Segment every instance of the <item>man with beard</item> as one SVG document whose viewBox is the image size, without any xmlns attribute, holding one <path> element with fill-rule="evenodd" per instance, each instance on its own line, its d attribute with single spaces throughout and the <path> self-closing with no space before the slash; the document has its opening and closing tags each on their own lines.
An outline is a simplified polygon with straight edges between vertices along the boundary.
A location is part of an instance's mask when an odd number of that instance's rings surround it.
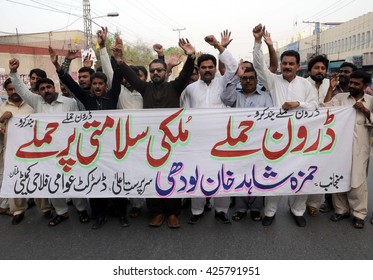
<svg viewBox="0 0 373 280">
<path fill-rule="evenodd" d="M 340 93 L 349 91 L 349 82 L 350 76 L 353 72 L 357 70 L 357 66 L 349 62 L 345 62 L 340 65 L 340 68 L 337 81 L 338 81 L 337 85 L 336 86 L 333 90 L 333 96 Z"/>
<path fill-rule="evenodd" d="M 45 71 L 38 68 L 34 68 L 36 69 L 32 69 L 29 74 L 30 86 L 30 91 L 36 94 L 38 94 L 38 90 L 36 88 L 36 83 L 39 79 L 46 78 L 47 78 L 47 75 Z"/>
<path fill-rule="evenodd" d="M 343 193 L 336 193 L 332 194 L 334 208 L 336 213 L 330 217 L 331 221 L 337 222 L 343 219 L 349 218 L 351 213 L 353 216 L 353 226 L 358 229 L 364 228 L 364 220 L 367 216 L 368 204 L 368 167 L 370 155 L 370 130 L 373 120 L 373 96 L 363 93 L 371 81 L 371 75 L 362 70 L 356 70 L 349 76 L 349 92 L 340 93 L 333 97 L 330 91 L 325 99 L 325 106 L 337 106 L 352 105 L 356 110 L 356 117 L 354 130 L 352 158 L 351 191 Z"/>
<path fill-rule="evenodd" d="M 219 60 L 224 63 L 226 70 L 223 76 L 215 77 L 217 64 L 215 56 L 208 54 L 203 54 L 198 58 L 197 63 L 198 70 L 201 78 L 195 82 L 188 85 L 183 92 L 180 103 L 182 108 L 224 108 L 227 106 L 222 102 L 221 95 L 228 83 L 234 76 L 237 69 L 237 63 L 230 52 L 223 46 L 217 40 L 213 35 L 205 36 L 205 41 L 219 51 Z M 215 213 L 215 218 L 223 224 L 232 224 L 227 215 L 230 203 L 230 197 L 214 197 Z M 191 207 L 192 215 L 187 223 L 191 224 L 195 224 L 199 222 L 204 212 L 206 202 L 206 198 L 191 198 Z"/>
<path fill-rule="evenodd" d="M 154 108 L 179 108 L 180 100 L 180 96 L 182 92 L 187 85 L 193 70 L 195 55 L 195 49 L 187 39 L 179 39 L 179 46 L 183 49 L 185 54 L 188 56 L 182 70 L 177 78 L 170 82 L 166 82 L 166 73 L 167 65 L 163 60 L 155 59 L 149 64 L 150 82 L 143 81 L 138 76 L 123 60 L 123 41 L 117 36 L 115 46 L 113 50 L 113 54 L 122 72 L 123 76 L 143 97 L 143 106 L 145 109 Z M 155 227 L 161 226 L 166 216 L 169 228 L 179 228 L 180 224 L 178 219 L 181 209 L 181 199 L 177 198 L 166 199 L 154 198 L 149 198 L 146 200 L 148 209 L 152 215 L 149 225 Z"/>
<path fill-rule="evenodd" d="M 74 100 L 63 96 L 55 91 L 54 82 L 48 78 L 38 80 L 35 87 L 38 91 L 38 95 L 34 94 L 30 91 L 29 91 L 21 80 L 19 75 L 17 72 L 19 65 L 19 60 L 14 58 L 9 61 L 10 74 L 14 87 L 23 100 L 34 109 L 35 113 L 60 113 L 72 111 L 78 111 L 76 103 Z M 55 209 L 57 215 L 53 219 L 49 221 L 48 226 L 53 227 L 59 224 L 69 218 L 68 209 L 65 198 L 51 198 L 50 200 Z M 80 222 L 85 223 L 89 222 L 89 217 L 87 211 L 87 199 L 75 198 L 73 199 L 74 205 L 78 211 Z"/>
<path fill-rule="evenodd" d="M 265 64 L 261 48 L 263 35 L 265 34 L 265 27 L 260 24 L 253 28 L 253 33 L 255 40 L 253 55 L 253 63 L 259 79 L 271 94 L 274 106 L 281 107 L 285 110 L 300 108 L 316 108 L 317 105 L 311 84 L 307 80 L 296 75 L 300 65 L 300 56 L 298 52 L 291 50 L 286 51 L 281 54 L 280 62 L 281 74 L 280 76 L 269 71 Z M 306 205 L 307 195 L 295 195 L 289 197 L 290 212 L 292 215 L 296 224 L 301 227 L 306 226 L 306 221 L 303 215 L 306 209 Z M 281 196 L 267 196 L 264 211 L 265 216 L 262 222 L 263 226 L 267 226 L 271 225 L 274 219 Z"/>
<path fill-rule="evenodd" d="M 10 78 L 8 78 L 4 83 L 4 87 L 7 93 L 8 98 L 0 107 L 0 123 L 1 127 L 0 144 L 1 148 L 0 169 L 1 169 L 0 174 L 2 177 L 3 169 L 3 152 L 5 155 L 6 131 L 6 124 L 9 119 L 14 115 L 26 115 L 34 113 L 33 108 L 24 102 L 15 89 Z M 10 212 L 13 214 L 12 225 L 17 225 L 23 220 L 25 211 L 28 207 L 27 200 L 26 198 L 9 198 Z M 34 200 L 39 209 L 43 212 L 46 217 L 50 217 L 51 211 L 51 207 L 47 198 L 43 198 Z"/>
<path fill-rule="evenodd" d="M 308 70 L 310 75 L 307 79 L 312 86 L 313 91 L 318 104 L 322 104 L 329 90 L 333 91 L 333 82 L 331 87 L 330 81 L 326 77 L 328 69 L 329 61 L 325 55 L 319 55 L 312 58 L 308 63 Z M 321 194 L 308 195 L 306 204 L 309 215 L 314 217 L 319 215 L 318 211 L 319 207 L 321 212 L 330 212 L 333 208 L 331 199 L 331 194 L 325 194 L 325 201 L 321 207 L 320 206 L 321 202 L 323 195 Z"/>
</svg>

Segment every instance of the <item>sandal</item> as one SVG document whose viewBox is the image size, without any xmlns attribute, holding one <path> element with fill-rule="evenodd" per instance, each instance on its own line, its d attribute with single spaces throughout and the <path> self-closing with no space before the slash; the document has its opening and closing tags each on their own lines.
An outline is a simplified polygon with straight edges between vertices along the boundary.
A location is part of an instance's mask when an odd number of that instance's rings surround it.
<svg viewBox="0 0 373 280">
<path fill-rule="evenodd" d="M 81 223 L 89 223 L 90 221 L 90 219 L 87 211 L 85 210 L 81 211 L 78 211 L 79 219 Z"/>
<path fill-rule="evenodd" d="M 350 217 L 350 214 L 348 213 L 344 213 L 346 214 L 335 214 L 330 217 L 330 220 L 334 222 L 336 222 L 340 221 L 344 219 L 346 219 Z"/>
<path fill-rule="evenodd" d="M 53 219 L 49 221 L 48 226 L 52 227 L 56 226 L 65 220 L 66 220 L 70 217 L 69 216 L 57 215 L 57 216 L 53 218 Z"/>
<path fill-rule="evenodd" d="M 250 211 L 250 215 L 252 220 L 256 222 L 260 222 L 262 219 L 262 217 L 259 211 Z"/>
<path fill-rule="evenodd" d="M 317 208 L 311 206 L 307 206 L 307 210 L 310 216 L 315 217 L 319 216 L 319 213 Z"/>
<path fill-rule="evenodd" d="M 245 213 L 247 212 L 235 212 L 232 216 L 232 220 L 237 222 L 244 218 L 247 214 Z"/>
<path fill-rule="evenodd" d="M 364 227 L 364 220 L 354 217 L 353 222 L 353 227 L 357 229 L 363 229 Z"/>
</svg>

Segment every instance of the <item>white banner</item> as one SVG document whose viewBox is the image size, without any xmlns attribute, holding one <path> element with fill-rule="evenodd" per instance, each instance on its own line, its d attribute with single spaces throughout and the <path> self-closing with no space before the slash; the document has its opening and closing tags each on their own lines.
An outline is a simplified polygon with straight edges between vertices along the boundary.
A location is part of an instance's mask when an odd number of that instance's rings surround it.
<svg viewBox="0 0 373 280">
<path fill-rule="evenodd" d="M 35 114 L 27 116 L 15 116 L 9 121 L 4 174 L 1 197 L 160 197 L 247 196 L 287 195 L 342 192 L 349 190 L 350 184 L 353 131 L 355 120 L 355 109 L 348 107 L 321 108 L 316 110 L 292 110 L 287 112 L 279 108 L 245 109 L 196 109 L 124 110 L 81 112 L 71 112 L 63 114 Z"/>
</svg>

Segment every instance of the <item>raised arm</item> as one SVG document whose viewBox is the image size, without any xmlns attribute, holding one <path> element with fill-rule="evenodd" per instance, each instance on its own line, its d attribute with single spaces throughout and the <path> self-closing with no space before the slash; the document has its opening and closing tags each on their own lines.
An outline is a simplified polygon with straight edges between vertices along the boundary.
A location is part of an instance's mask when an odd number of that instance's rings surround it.
<svg viewBox="0 0 373 280">
<path fill-rule="evenodd" d="M 225 31 L 221 32 L 221 45 L 225 48 L 227 48 L 229 44 L 230 44 L 233 39 L 230 38 L 231 34 L 231 32 L 227 30 L 223 30 Z M 224 74 L 226 70 L 225 64 L 220 60 L 218 62 L 218 68 L 221 75 L 225 75 Z"/>
<path fill-rule="evenodd" d="M 32 93 L 26 86 L 21 79 L 18 72 L 17 71 L 19 67 L 20 63 L 18 59 L 13 58 L 9 60 L 10 77 L 15 88 L 17 93 L 20 95 L 23 100 L 33 108 L 36 109 L 39 102 L 41 102 L 42 98 L 40 95 Z"/>
<path fill-rule="evenodd" d="M 177 90 L 181 94 L 182 92 L 188 84 L 190 78 L 193 72 L 194 66 L 195 54 L 195 50 L 193 46 L 190 43 L 188 39 L 181 38 L 178 43 L 180 48 L 184 51 L 185 55 L 187 55 L 187 59 L 178 77 L 173 81 L 170 83 L 173 83 Z"/>
<path fill-rule="evenodd" d="M 244 68 L 243 60 L 241 59 L 237 69 L 236 74 L 233 79 L 233 80 L 229 82 L 221 94 L 221 99 L 225 105 L 232 107 L 234 107 L 237 99 L 237 92 L 236 90 L 237 86 L 240 82 L 240 80 L 243 75 L 245 71 L 245 66 Z"/>
<path fill-rule="evenodd" d="M 269 69 L 272 73 L 276 73 L 278 67 L 278 63 L 277 56 L 276 52 L 273 46 L 273 42 L 270 36 L 270 33 L 266 30 L 264 34 L 263 35 L 264 41 L 266 44 L 267 45 L 270 59 L 270 64 Z"/>
<path fill-rule="evenodd" d="M 263 83 L 266 88 L 271 91 L 273 87 L 273 83 L 275 76 L 276 75 L 271 72 L 270 72 L 265 63 L 263 56 L 262 49 L 261 51 L 262 41 L 263 36 L 265 33 L 265 27 L 260 24 L 254 27 L 252 32 L 255 40 L 253 54 L 253 63 L 256 73 L 257 71 L 258 80 Z"/>
<path fill-rule="evenodd" d="M 109 90 L 112 86 L 113 74 L 114 74 L 113 67 L 112 69 L 110 58 L 107 51 L 106 44 L 106 40 L 108 31 L 107 27 L 102 27 L 100 28 L 102 29 L 97 32 L 97 41 L 100 49 L 99 52 L 101 63 L 102 68 L 108 79 L 107 82 L 108 88 Z"/>
<path fill-rule="evenodd" d="M 123 55 L 123 50 L 124 48 L 122 39 L 118 36 L 114 39 L 116 40 L 115 45 L 112 50 L 113 50 L 113 56 L 117 63 L 122 75 L 133 87 L 136 90 L 141 94 L 144 95 L 147 86 L 147 82 L 141 80 L 135 72 L 125 63 Z"/>
</svg>

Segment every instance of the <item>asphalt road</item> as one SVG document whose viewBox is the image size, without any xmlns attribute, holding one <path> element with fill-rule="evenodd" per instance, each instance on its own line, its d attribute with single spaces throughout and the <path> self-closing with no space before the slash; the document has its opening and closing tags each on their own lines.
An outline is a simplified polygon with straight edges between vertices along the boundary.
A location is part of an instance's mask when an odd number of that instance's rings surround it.
<svg viewBox="0 0 373 280">
<path fill-rule="evenodd" d="M 138 259 L 143 260 L 177 260 L 181 259 L 206 260 L 329 260 L 373 260 L 373 226 L 369 222 L 373 208 L 373 195 L 370 191 L 369 200 L 369 215 L 364 229 L 359 230 L 352 228 L 352 219 L 341 221 L 335 224 L 329 220 L 330 214 L 322 214 L 318 217 L 311 217 L 306 213 L 307 226 L 303 228 L 297 227 L 288 211 L 287 200 L 283 198 L 275 220 L 270 227 L 264 227 L 259 223 L 253 222 L 250 218 L 246 218 L 239 222 L 234 222 L 230 225 L 222 225 L 214 219 L 213 211 L 206 214 L 198 225 L 186 224 L 190 213 L 189 209 L 184 210 L 181 216 L 182 227 L 176 230 L 169 229 L 166 224 L 159 228 L 152 228 L 148 226 L 149 218 L 145 210 L 138 218 L 130 220 L 131 224 L 129 228 L 121 228 L 117 218 L 111 217 L 103 228 L 95 231 L 91 229 L 92 222 L 88 224 L 80 224 L 74 207 L 70 205 L 70 218 L 66 221 L 54 228 L 47 227 L 48 220 L 44 218 L 35 206 L 27 211 L 23 222 L 16 226 L 11 225 L 11 217 L 0 215 L 0 259 L 9 260 L 130 260 Z M 369 180 L 371 188 L 373 182 L 373 168 L 371 163 Z"/>
</svg>

